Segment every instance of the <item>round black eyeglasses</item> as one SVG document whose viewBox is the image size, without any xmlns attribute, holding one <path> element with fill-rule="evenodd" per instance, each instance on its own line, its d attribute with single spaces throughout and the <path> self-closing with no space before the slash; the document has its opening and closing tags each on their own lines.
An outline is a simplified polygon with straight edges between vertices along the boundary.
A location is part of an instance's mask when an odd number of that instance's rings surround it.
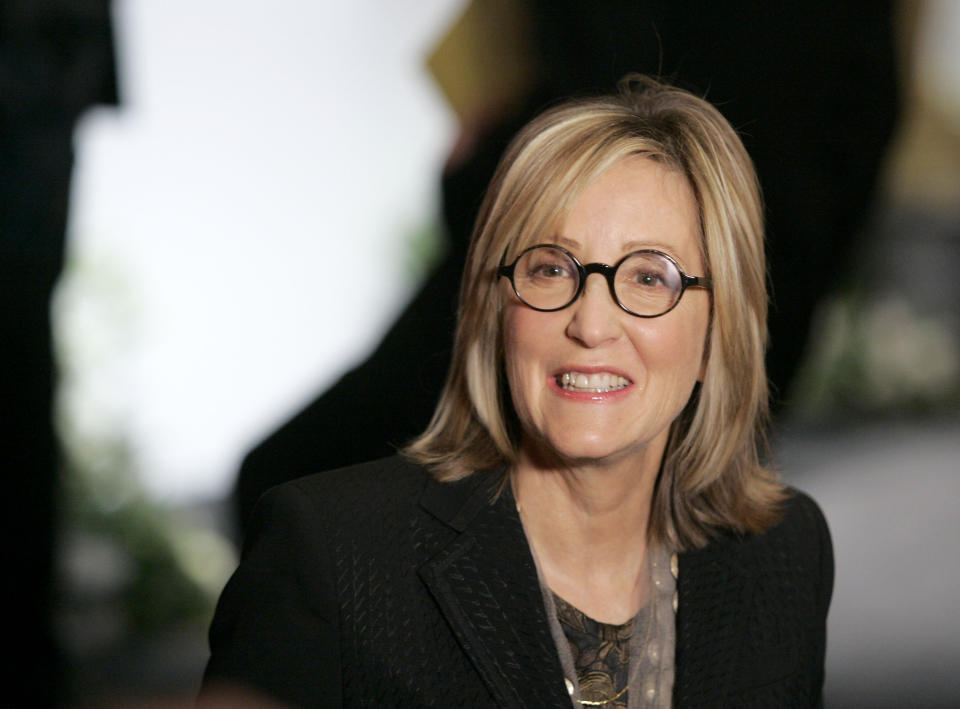
<svg viewBox="0 0 960 709">
<path fill-rule="evenodd" d="M 511 265 L 505 265 L 502 258 L 497 275 L 509 279 L 516 295 L 527 306 L 535 310 L 549 312 L 563 309 L 575 302 L 582 293 L 588 276 L 593 273 L 601 274 L 606 279 L 612 298 L 622 310 L 637 317 L 650 318 L 661 316 L 675 308 L 688 287 L 712 289 L 712 280 L 704 277 L 687 276 L 671 256 L 656 250 L 639 250 L 626 255 L 613 266 L 600 263 L 581 264 L 572 253 L 557 245 L 539 244 L 525 249 Z"/>
</svg>

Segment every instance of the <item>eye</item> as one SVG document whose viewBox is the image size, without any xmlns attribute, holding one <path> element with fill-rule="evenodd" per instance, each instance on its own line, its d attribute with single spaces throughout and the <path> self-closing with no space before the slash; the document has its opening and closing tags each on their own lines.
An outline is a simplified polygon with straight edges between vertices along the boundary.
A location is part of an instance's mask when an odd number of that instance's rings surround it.
<svg viewBox="0 0 960 709">
<path fill-rule="evenodd" d="M 561 263 L 540 263 L 538 264 L 533 264 L 528 272 L 529 277 L 556 278 L 569 277 L 569 270 L 567 266 Z"/>
<path fill-rule="evenodd" d="M 622 263 L 618 270 L 618 280 L 623 287 L 639 291 L 675 291 L 681 287 L 681 279 L 676 266 L 664 256 L 655 252 L 639 252 L 632 255 Z"/>
<path fill-rule="evenodd" d="M 661 288 L 666 286 L 667 280 L 663 270 L 658 268 L 653 267 L 649 264 L 645 264 L 629 270 L 626 280 L 631 286 L 645 288 Z"/>
<path fill-rule="evenodd" d="M 541 245 L 529 249 L 521 255 L 515 266 L 513 284 L 516 293 L 522 302 L 535 309 L 550 310 L 561 308 L 570 303 L 577 291 L 579 272 L 576 264 L 567 253 L 556 247 Z"/>
<path fill-rule="evenodd" d="M 654 287 L 661 285 L 663 281 L 661 274 L 653 272 L 637 272 L 633 278 L 636 283 L 643 286 Z"/>
<path fill-rule="evenodd" d="M 567 255 L 563 252 L 551 247 L 538 247 L 532 249 L 522 256 L 519 265 L 524 278 L 541 282 L 572 279 L 576 277 L 576 268 Z"/>
</svg>

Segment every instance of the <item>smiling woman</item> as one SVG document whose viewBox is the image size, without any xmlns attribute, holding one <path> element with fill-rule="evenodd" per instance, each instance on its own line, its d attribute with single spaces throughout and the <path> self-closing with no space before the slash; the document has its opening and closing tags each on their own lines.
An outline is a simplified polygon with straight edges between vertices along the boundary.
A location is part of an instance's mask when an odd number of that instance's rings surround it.
<svg viewBox="0 0 960 709">
<path fill-rule="evenodd" d="M 478 219 L 464 273 L 453 365 L 429 428 L 398 457 L 294 481 L 264 496 L 240 567 L 226 588 L 212 627 L 206 697 L 227 682 L 300 706 L 641 707 L 809 707 L 821 703 L 826 617 L 834 574 L 826 521 L 810 498 L 781 486 L 759 462 L 758 443 L 766 413 L 764 268 L 761 202 L 752 165 L 734 131 L 714 108 L 689 93 L 633 76 L 620 95 L 564 104 L 533 121 L 511 144 L 492 182 Z"/>
<path fill-rule="evenodd" d="M 538 312 L 516 298 L 506 300 L 503 322 L 506 373 L 522 436 L 515 478 L 518 487 L 528 469 L 542 467 L 548 458 L 556 458 L 550 468 L 566 468 L 572 463 L 606 469 L 623 468 L 622 480 L 652 489 L 666 445 L 669 428 L 690 399 L 695 384 L 703 375 L 709 315 L 709 292 L 697 289 L 674 306 L 673 296 L 653 311 L 658 317 L 639 317 L 617 306 L 601 279 L 583 280 L 578 301 L 552 312 Z M 618 262 L 637 248 L 659 246 L 672 258 L 660 264 L 661 270 L 677 260 L 702 273 L 699 227 L 695 197 L 684 174 L 642 156 L 632 156 L 606 170 L 583 192 L 557 230 L 555 239 L 587 258 Z M 626 384 L 610 390 L 610 378 Z M 535 454 L 540 461 L 533 467 L 529 458 Z M 650 252 L 633 252 L 642 259 Z M 653 284 L 662 291 L 661 277 Z"/>
</svg>

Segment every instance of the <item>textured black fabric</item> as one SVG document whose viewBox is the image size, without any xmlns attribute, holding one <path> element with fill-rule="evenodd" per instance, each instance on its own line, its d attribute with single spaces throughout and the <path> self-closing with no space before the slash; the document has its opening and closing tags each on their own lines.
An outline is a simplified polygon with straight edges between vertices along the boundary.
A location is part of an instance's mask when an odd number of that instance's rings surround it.
<svg viewBox="0 0 960 709">
<path fill-rule="evenodd" d="M 780 523 L 760 536 L 720 538 L 704 549 L 680 555 L 678 593 L 675 706 L 686 708 L 781 708 L 822 706 L 823 669 L 825 656 L 825 624 L 833 586 L 833 552 L 827 525 L 816 503 L 799 491 L 789 500 Z"/>
<path fill-rule="evenodd" d="M 494 500 L 501 475 L 487 472 L 453 484 L 435 483 L 423 469 L 396 457 L 301 479 L 273 489 L 261 500 L 242 562 L 223 593 L 210 633 L 212 654 L 204 686 L 223 680 L 248 686 L 297 707 L 570 707 L 533 563 L 509 488 Z M 832 560 L 826 525 L 814 503 L 800 493 L 791 499 L 781 525 L 759 537 L 723 539 L 701 551 L 681 556 L 680 611 L 678 617 L 676 707 L 816 706 L 822 682 L 824 623 L 832 582 Z"/>
</svg>

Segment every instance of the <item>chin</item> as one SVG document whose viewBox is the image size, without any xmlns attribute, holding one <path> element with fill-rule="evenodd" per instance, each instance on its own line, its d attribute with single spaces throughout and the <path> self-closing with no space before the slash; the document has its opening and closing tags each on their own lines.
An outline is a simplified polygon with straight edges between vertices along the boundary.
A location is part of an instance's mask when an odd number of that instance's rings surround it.
<svg viewBox="0 0 960 709">
<path fill-rule="evenodd" d="M 669 426 L 654 432 L 632 435 L 625 431 L 613 436 L 609 430 L 602 431 L 581 427 L 568 428 L 564 431 L 534 433 L 526 439 L 530 442 L 529 451 L 531 457 L 548 465 L 550 460 L 568 467 L 614 465 L 634 458 L 638 464 L 649 461 L 650 453 L 656 453 L 658 462 L 663 453 L 669 433 Z"/>
<path fill-rule="evenodd" d="M 611 464 L 638 454 L 641 447 L 627 447 L 611 446 L 610 442 L 589 440 L 570 440 L 569 438 L 559 443 L 542 439 L 535 454 L 541 460 L 554 460 L 568 466 L 573 467 L 585 465 L 596 465 Z"/>
</svg>

